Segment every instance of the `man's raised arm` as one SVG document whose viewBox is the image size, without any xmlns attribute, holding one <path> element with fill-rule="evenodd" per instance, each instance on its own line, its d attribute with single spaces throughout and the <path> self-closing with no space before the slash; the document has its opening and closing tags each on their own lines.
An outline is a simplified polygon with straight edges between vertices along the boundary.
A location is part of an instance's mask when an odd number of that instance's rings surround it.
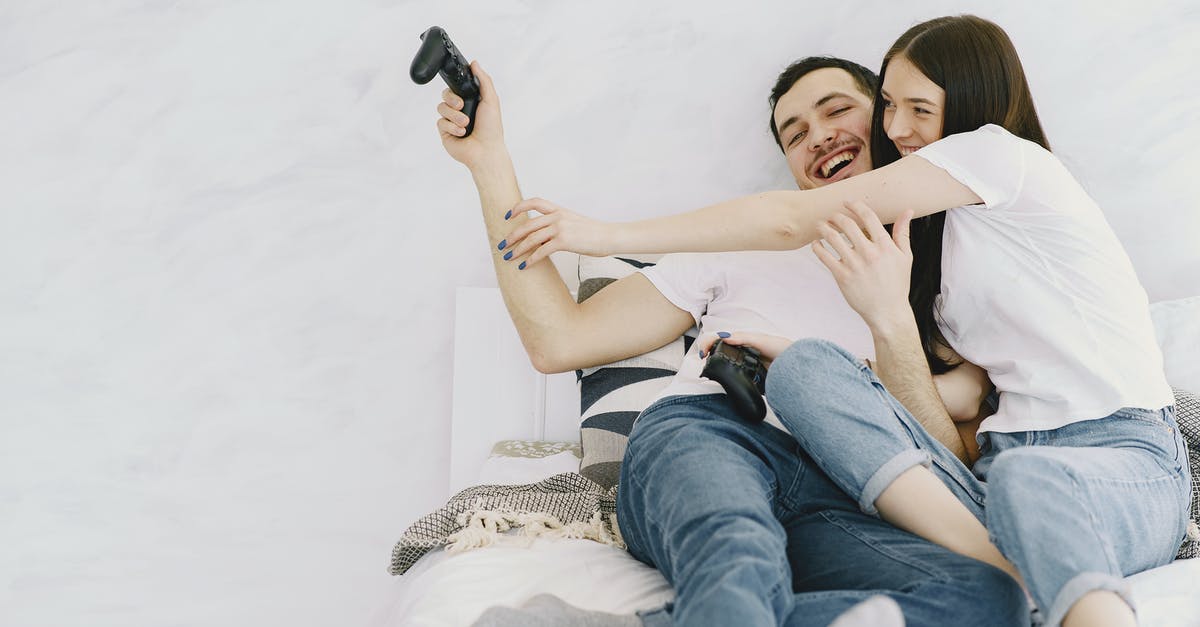
<svg viewBox="0 0 1200 627">
<path fill-rule="evenodd" d="M 468 119 L 461 111 L 462 99 L 446 89 L 437 110 L 443 117 L 437 121 L 444 148 L 455 159 L 468 167 L 477 187 L 497 278 L 507 308 L 534 367 L 543 372 L 557 372 L 606 363 L 645 352 L 674 340 L 693 324 L 690 314 L 671 304 L 643 275 L 636 274 L 613 283 L 581 305 L 575 303 L 553 264 L 538 264 L 528 267 L 504 262 L 511 251 L 503 239 L 510 230 L 527 219 L 524 215 L 512 215 L 512 208 L 522 200 L 512 161 L 505 145 L 498 97 L 490 77 L 475 62 L 470 66 L 480 83 L 481 96 L 471 136 L 462 137 Z M 630 319 L 649 322 L 637 325 L 627 324 Z"/>
</svg>

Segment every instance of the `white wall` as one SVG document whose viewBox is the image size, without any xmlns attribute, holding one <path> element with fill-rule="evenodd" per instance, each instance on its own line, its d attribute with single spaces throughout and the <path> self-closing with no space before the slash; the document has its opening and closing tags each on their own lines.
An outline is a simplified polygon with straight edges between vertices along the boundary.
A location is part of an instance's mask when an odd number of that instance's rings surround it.
<svg viewBox="0 0 1200 627">
<path fill-rule="evenodd" d="M 885 47 L 915 20 L 967 9 L 962 2 L 733 4 L 508 0 L 475 3 L 288 0 L 175 2 L 7 0 L 0 10 L 0 534 L 0 625 L 349 625 L 363 623 L 397 582 L 385 573 L 391 545 L 406 526 L 445 499 L 454 286 L 493 284 L 475 193 L 465 170 L 442 153 L 433 122 L 440 85 L 413 86 L 406 74 L 421 30 L 439 23 L 493 74 L 502 97 L 509 141 L 526 195 L 540 195 L 593 215 L 617 219 L 677 211 L 791 182 L 766 129 L 766 96 L 778 71 L 797 56 L 830 52 L 876 67 Z M 1105 208 L 1154 301 L 1200 293 L 1200 211 L 1189 189 L 1200 170 L 1200 88 L 1194 79 L 1200 15 L 1189 3 L 977 3 L 974 10 L 1006 27 L 1022 53 L 1051 143 Z"/>
</svg>

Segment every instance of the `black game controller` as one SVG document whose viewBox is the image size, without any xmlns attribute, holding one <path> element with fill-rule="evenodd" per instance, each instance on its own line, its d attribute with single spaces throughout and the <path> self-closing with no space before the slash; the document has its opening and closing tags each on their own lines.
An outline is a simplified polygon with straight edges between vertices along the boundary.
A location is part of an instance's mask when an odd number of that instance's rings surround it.
<svg viewBox="0 0 1200 627">
<path fill-rule="evenodd" d="M 762 365 L 760 352 L 753 347 L 729 345 L 719 338 L 712 346 L 701 375 L 720 384 L 724 389 L 739 416 L 746 421 L 753 423 L 761 422 L 766 417 L 766 404 L 764 399 L 767 370 Z"/>
<path fill-rule="evenodd" d="M 480 89 L 478 80 L 471 71 L 467 60 L 457 48 L 442 28 L 435 25 L 420 35 L 422 43 L 410 67 L 410 76 L 417 84 L 426 84 L 436 75 L 440 75 L 452 91 L 464 100 L 462 111 L 469 119 L 463 138 L 471 134 L 475 120 L 475 114 L 480 98 Z"/>
</svg>

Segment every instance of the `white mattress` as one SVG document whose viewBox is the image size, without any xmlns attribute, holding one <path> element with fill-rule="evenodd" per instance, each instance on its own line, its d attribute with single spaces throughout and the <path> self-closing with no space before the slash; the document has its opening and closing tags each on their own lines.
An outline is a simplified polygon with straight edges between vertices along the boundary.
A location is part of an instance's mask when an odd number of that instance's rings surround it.
<svg viewBox="0 0 1200 627">
<path fill-rule="evenodd" d="M 513 538 L 521 543 L 498 545 L 453 555 L 440 550 L 426 555 L 408 573 L 395 579 L 394 596 L 379 610 L 371 624 L 376 627 L 450 627 L 470 625 L 487 608 L 496 605 L 517 606 L 539 593 L 551 593 L 578 607 L 625 614 L 661 606 L 673 597 L 673 591 L 659 572 L 639 562 L 624 551 L 586 540 L 539 539 L 532 541 Z M 1142 627 L 1200 627 L 1200 558 L 1178 562 L 1130 577 Z M 531 483 L 560 472 L 576 470 L 578 461 L 568 453 L 539 459 L 490 458 L 484 469 L 485 483 Z"/>
</svg>

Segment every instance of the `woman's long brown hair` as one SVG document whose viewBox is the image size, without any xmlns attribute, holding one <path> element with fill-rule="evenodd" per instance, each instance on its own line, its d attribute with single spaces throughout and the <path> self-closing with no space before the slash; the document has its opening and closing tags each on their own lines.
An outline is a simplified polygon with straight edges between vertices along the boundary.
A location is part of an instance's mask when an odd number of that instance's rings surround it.
<svg viewBox="0 0 1200 627">
<path fill-rule="evenodd" d="M 1036 111 L 1021 62 L 1009 37 L 998 25 L 976 16 L 964 15 L 936 18 L 916 25 L 906 31 L 889 50 L 883 60 L 873 107 L 870 155 L 876 168 L 900 159 L 898 151 L 883 125 L 884 106 L 881 91 L 889 63 L 896 57 L 904 57 L 929 79 L 946 91 L 942 137 L 974 130 L 988 124 L 998 124 L 1015 135 L 1050 149 Z M 959 365 L 940 356 L 937 346 L 949 347 L 937 325 L 934 304 L 941 286 L 942 246 L 945 211 L 912 221 L 910 236 L 914 257 L 909 296 L 928 363 L 934 375 L 944 373 Z"/>
</svg>

